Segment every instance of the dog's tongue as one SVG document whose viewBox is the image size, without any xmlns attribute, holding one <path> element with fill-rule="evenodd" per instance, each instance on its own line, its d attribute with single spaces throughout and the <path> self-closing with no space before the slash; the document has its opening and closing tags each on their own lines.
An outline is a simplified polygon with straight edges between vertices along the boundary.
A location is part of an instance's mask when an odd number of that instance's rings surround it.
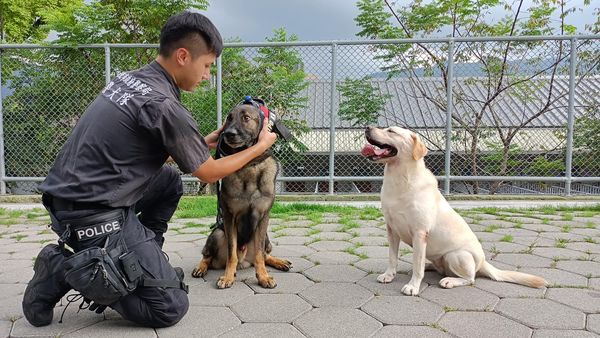
<svg viewBox="0 0 600 338">
<path fill-rule="evenodd" d="M 372 145 L 370 144 L 366 144 L 361 151 L 361 155 L 365 157 L 376 156 L 380 156 L 387 153 L 390 150 L 383 148 L 385 149 L 376 148 Z"/>
</svg>

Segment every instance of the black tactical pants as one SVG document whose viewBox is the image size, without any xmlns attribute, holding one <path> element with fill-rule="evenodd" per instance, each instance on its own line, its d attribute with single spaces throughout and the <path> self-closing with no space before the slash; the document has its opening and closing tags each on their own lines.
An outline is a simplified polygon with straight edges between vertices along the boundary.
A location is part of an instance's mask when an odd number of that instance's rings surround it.
<svg viewBox="0 0 600 338">
<path fill-rule="evenodd" d="M 124 210 L 126 214 L 121 231 L 107 235 L 110 242 L 118 240 L 118 235 L 122 237 L 129 251 L 135 251 L 139 259 L 145 275 L 150 278 L 159 279 L 178 280 L 176 273 L 161 250 L 161 246 L 164 241 L 163 235 L 167 229 L 167 222 L 174 213 L 182 193 L 182 185 L 180 175 L 172 168 L 165 165 L 153 180 L 144 196 L 139 203 Z M 167 327 L 175 324 L 187 313 L 189 305 L 187 293 L 179 288 L 147 287 L 138 287 L 133 293 L 123 297 L 118 301 L 110 306 L 125 318 L 141 325 L 151 327 Z M 104 208 L 96 209 L 82 209 L 78 208 L 81 204 L 74 203 L 71 210 L 60 210 L 49 198 L 45 197 L 45 203 L 49 203 L 54 217 L 52 227 L 59 236 L 66 230 L 57 222 L 76 219 L 108 211 Z M 90 245 L 81 245 L 77 243 L 74 235 L 66 243 L 77 251 L 84 249 Z"/>
</svg>

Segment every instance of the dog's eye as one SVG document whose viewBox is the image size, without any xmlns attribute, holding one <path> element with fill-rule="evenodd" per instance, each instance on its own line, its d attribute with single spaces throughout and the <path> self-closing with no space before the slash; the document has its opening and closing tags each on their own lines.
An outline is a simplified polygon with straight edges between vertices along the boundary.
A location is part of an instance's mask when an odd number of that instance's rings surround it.
<svg viewBox="0 0 600 338">
<path fill-rule="evenodd" d="M 389 133 L 396 134 L 393 130 L 390 129 L 387 130 Z"/>
<path fill-rule="evenodd" d="M 243 121 L 246 122 L 250 121 L 250 117 L 247 115 L 246 115 L 242 117 Z"/>
</svg>

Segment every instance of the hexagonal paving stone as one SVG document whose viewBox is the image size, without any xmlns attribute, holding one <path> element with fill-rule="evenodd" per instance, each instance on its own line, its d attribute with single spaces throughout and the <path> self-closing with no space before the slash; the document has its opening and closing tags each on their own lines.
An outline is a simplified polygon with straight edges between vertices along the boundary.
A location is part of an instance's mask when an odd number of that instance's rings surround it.
<svg viewBox="0 0 600 338">
<path fill-rule="evenodd" d="M 289 323 L 302 314 L 312 309 L 312 306 L 296 295 L 284 294 L 258 294 L 246 298 L 239 302 L 231 306 L 232 311 L 237 314 L 240 319 L 244 322 L 278 322 Z"/>
<path fill-rule="evenodd" d="M 103 315 L 90 311 L 80 311 L 76 304 L 71 304 L 64 313 L 63 322 L 58 323 L 65 306 L 58 306 L 54 307 L 53 320 L 51 324 L 42 328 L 35 327 L 28 323 L 23 316 L 14 322 L 11 333 L 11 337 L 25 337 L 38 336 L 42 335 L 46 337 L 55 337 L 65 335 L 79 330 L 104 320 Z M 21 316 L 22 314 L 20 301 L 18 306 L 13 307 L 13 310 L 18 310 Z M 10 305 L 3 301 L 3 307 Z"/>
<path fill-rule="evenodd" d="M 358 309 L 352 309 L 330 307 L 326 308 L 317 308 L 303 315 L 292 323 L 302 332 L 309 337 L 321 337 L 325 338 L 336 337 L 368 337 L 382 327 L 382 324 Z"/>
<path fill-rule="evenodd" d="M 388 263 L 388 259 L 378 258 L 367 258 L 369 259 L 364 259 L 354 263 L 352 265 L 364 271 L 371 273 L 382 273 L 386 271 Z M 412 265 L 403 261 L 398 261 L 397 270 L 398 272 L 407 273 L 408 271 L 412 271 Z"/>
<path fill-rule="evenodd" d="M 494 260 L 515 266 L 522 267 L 550 267 L 553 260 L 546 258 L 530 254 L 498 254 Z"/>
<path fill-rule="evenodd" d="M 313 223 L 312 221 L 304 219 L 300 219 L 296 220 L 293 220 L 283 221 L 279 224 L 287 227 L 308 227 L 312 225 Z"/>
<path fill-rule="evenodd" d="M 273 245 L 271 255 L 278 257 L 282 256 L 283 257 L 303 257 L 314 253 L 317 251 L 312 248 L 302 245 Z"/>
<path fill-rule="evenodd" d="M 296 338 L 301 338 L 306 337 L 295 328 L 295 327 L 290 324 L 276 323 L 245 323 L 240 326 L 218 337 L 221 338 L 246 338 L 250 337 L 271 338 L 287 337 Z"/>
<path fill-rule="evenodd" d="M 324 282 L 322 283 L 318 283 L 302 291 L 299 295 L 315 307 L 324 307 L 329 306 L 355 308 L 359 307 L 373 297 L 373 292 L 370 291 L 356 284 L 350 283 L 336 283 Z"/>
<path fill-rule="evenodd" d="M 499 234 L 497 234 L 489 232 L 474 232 L 476 236 L 479 240 L 481 242 L 498 242 L 505 235 Z"/>
<path fill-rule="evenodd" d="M 591 314 L 587 316 L 587 327 L 586 325 L 587 330 L 594 332 L 600 335 L 600 314 Z"/>
<path fill-rule="evenodd" d="M 374 237 L 372 236 L 364 237 L 358 236 L 360 237 L 356 237 L 349 240 L 351 243 L 363 245 L 368 246 L 374 246 L 378 245 L 383 246 L 387 246 L 388 242 L 388 241 L 387 237 Z"/>
<path fill-rule="evenodd" d="M 572 241 L 570 242 L 584 241 L 582 240 L 586 237 L 585 236 L 571 233 L 559 232 L 543 232 L 538 236 L 554 240 L 562 239 Z"/>
<path fill-rule="evenodd" d="M 587 255 L 579 251 L 572 250 L 564 248 L 536 248 L 533 250 L 533 254 L 539 256 L 553 259 L 554 257 L 558 258 L 562 260 L 566 260 L 577 259 L 581 257 L 587 256 Z"/>
<path fill-rule="evenodd" d="M 141 338 L 156 337 L 156 333 L 153 328 L 148 328 L 132 325 L 132 322 L 121 319 L 114 319 L 110 320 L 104 320 L 95 324 L 69 334 L 59 335 L 61 337 L 77 338 L 98 337 L 113 337 L 136 338 Z"/>
<path fill-rule="evenodd" d="M 372 236 L 377 236 L 386 237 L 387 235 L 386 231 L 379 228 L 373 227 L 358 227 L 360 228 L 356 228 L 349 230 L 352 233 L 358 236 L 365 236 L 363 237 Z"/>
<path fill-rule="evenodd" d="M 318 251 L 343 251 L 349 248 L 354 246 L 352 243 L 344 241 L 319 241 L 312 243 L 308 246 Z"/>
<path fill-rule="evenodd" d="M 355 282 L 359 280 L 367 274 L 367 273 L 354 267 L 346 265 L 317 265 L 303 272 L 304 275 L 310 279 L 317 282 Z"/>
<path fill-rule="evenodd" d="M 406 326 L 390 325 L 386 325 L 372 336 L 374 338 L 412 338 L 416 337 L 439 338 L 446 338 L 453 337 L 448 334 L 436 328 L 425 326 Z"/>
<path fill-rule="evenodd" d="M 261 287 L 258 282 L 255 276 L 245 281 L 248 286 L 257 293 L 268 294 L 296 294 L 315 284 L 300 273 L 283 273 L 271 273 L 271 276 L 275 279 L 277 286 L 271 289 Z"/>
<path fill-rule="evenodd" d="M 596 243 L 580 242 L 575 242 L 573 243 L 568 243 L 567 246 L 568 249 L 575 250 L 585 253 L 598 254 L 600 254 L 600 245 Z M 600 237 L 596 240 L 599 244 L 600 242 Z"/>
<path fill-rule="evenodd" d="M 378 274 L 370 274 L 356 283 L 370 290 L 377 296 L 396 296 L 403 295 L 401 292 L 402 287 L 410 281 L 411 276 L 404 274 L 397 274 L 393 281 L 390 283 L 381 283 L 377 281 Z M 420 286 L 420 292 L 423 292 L 429 285 L 423 280 Z"/>
<path fill-rule="evenodd" d="M 574 286 L 587 287 L 587 278 L 578 274 L 572 273 L 565 271 L 557 269 L 549 268 L 524 268 L 518 270 L 522 272 L 540 276 L 546 279 L 550 286 L 569 286 L 576 287 Z"/>
<path fill-rule="evenodd" d="M 311 236 L 312 238 L 320 240 L 333 240 L 346 241 L 352 238 L 353 237 L 351 234 L 342 232 L 321 232 Z"/>
<path fill-rule="evenodd" d="M 335 232 L 339 231 L 344 227 L 342 224 L 336 223 L 322 223 L 311 227 L 311 229 L 320 230 L 318 231 L 327 232 Z"/>
<path fill-rule="evenodd" d="M 316 265 L 312 262 L 304 258 L 298 257 L 289 257 L 284 256 L 278 258 L 284 258 L 292 262 L 292 267 L 289 272 L 302 272 L 310 268 L 315 266 Z"/>
<path fill-rule="evenodd" d="M 547 238 L 545 238 L 537 236 L 532 236 L 530 237 L 517 237 L 513 239 L 513 242 L 516 243 L 522 244 L 527 246 L 538 247 L 555 247 L 555 240 Z"/>
<path fill-rule="evenodd" d="M 254 294 L 254 292 L 245 284 L 239 280 L 235 282 L 231 288 L 225 289 L 218 289 L 215 281 L 211 280 L 196 285 L 190 288 L 189 293 L 189 297 L 190 305 L 217 306 L 229 306 L 237 302 Z"/>
<path fill-rule="evenodd" d="M 527 246 L 520 244 L 508 242 L 482 242 L 482 246 L 486 251 L 490 251 L 496 253 L 517 253 L 522 252 L 527 249 Z"/>
<path fill-rule="evenodd" d="M 431 301 L 443 306 L 458 310 L 476 310 L 487 311 L 492 310 L 499 300 L 499 297 L 471 286 L 458 287 L 450 289 L 444 289 L 436 285 L 433 285 L 420 293 L 420 296 Z"/>
<path fill-rule="evenodd" d="M 440 318 L 443 313 L 442 307 L 420 297 L 406 296 L 402 295 L 400 296 L 377 296 L 367 303 L 363 305 L 361 309 L 378 320 L 386 324 L 411 325 L 425 325 L 434 323 Z"/>
<path fill-rule="evenodd" d="M 322 264 L 349 264 L 358 261 L 360 258 L 357 256 L 344 252 L 318 252 L 306 257 L 311 261 Z"/>
<path fill-rule="evenodd" d="M 354 249 L 354 251 L 358 254 L 366 255 L 369 258 L 385 258 L 389 257 L 389 251 L 388 247 L 378 246 L 364 246 Z"/>
<path fill-rule="evenodd" d="M 8 337 L 10 336 L 10 332 L 13 324 L 11 321 L 5 320 L 0 320 L 0 336 L 3 337 Z"/>
<path fill-rule="evenodd" d="M 463 337 L 467 338 L 471 337 L 475 338 L 484 337 L 496 337 L 500 338 L 507 337 L 530 337 L 532 333 L 531 329 L 519 323 L 494 313 L 486 312 L 449 312 L 444 315 L 438 324 L 449 332 L 459 337 Z"/>
<path fill-rule="evenodd" d="M 546 295 L 546 298 L 578 309 L 587 313 L 600 313 L 600 292 L 592 290 L 586 289 L 553 288 L 555 289 L 549 289 Z"/>
<path fill-rule="evenodd" d="M 285 228 L 276 232 L 276 236 L 308 236 L 309 232 L 310 232 L 310 228 Z"/>
<path fill-rule="evenodd" d="M 547 299 L 535 299 L 531 298 L 525 299 L 508 299 L 503 299 L 496 305 L 495 312 L 496 312 L 516 321 L 523 323 L 529 327 L 537 329 L 541 328 L 558 329 L 583 329 L 585 325 L 585 314 L 580 311 Z"/>
<path fill-rule="evenodd" d="M 477 278 L 475 282 L 475 287 L 493 294 L 501 298 L 544 298 L 545 288 L 533 288 L 512 283 L 504 282 L 499 282 L 495 281 L 485 278 Z"/>
<path fill-rule="evenodd" d="M 588 277 L 600 277 L 600 263 L 592 261 L 559 261 L 557 264 L 557 268 L 563 270 L 579 274 Z"/>
<path fill-rule="evenodd" d="M 240 325 L 240 321 L 229 308 L 223 307 L 210 307 L 190 306 L 188 313 L 178 324 L 171 327 L 156 329 L 158 337 L 178 337 L 194 335 L 199 335 L 209 337 L 213 337 L 228 331 Z"/>
<path fill-rule="evenodd" d="M 308 236 L 282 236 L 280 237 L 271 237 L 270 240 L 273 243 L 277 245 L 303 245 L 307 243 L 313 242 L 313 238 Z"/>
<path fill-rule="evenodd" d="M 589 281 L 589 287 L 594 288 L 592 289 L 600 290 L 600 278 L 590 278 Z"/>
<path fill-rule="evenodd" d="M 597 335 L 591 332 L 582 330 L 555 330 L 541 329 L 534 331 L 533 338 L 576 338 L 574 337 L 581 338 L 590 338 L 597 337 Z"/>
</svg>

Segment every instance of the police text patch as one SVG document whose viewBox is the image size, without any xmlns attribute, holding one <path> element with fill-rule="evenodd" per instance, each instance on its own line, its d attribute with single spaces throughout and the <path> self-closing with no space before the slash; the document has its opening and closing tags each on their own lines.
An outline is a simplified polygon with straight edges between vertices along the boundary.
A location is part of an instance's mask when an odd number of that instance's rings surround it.
<svg viewBox="0 0 600 338">
<path fill-rule="evenodd" d="M 86 240 L 104 236 L 109 234 L 120 230 L 122 226 L 122 222 L 121 218 L 106 221 L 92 225 L 87 226 L 76 229 L 75 233 L 78 240 Z"/>
</svg>

